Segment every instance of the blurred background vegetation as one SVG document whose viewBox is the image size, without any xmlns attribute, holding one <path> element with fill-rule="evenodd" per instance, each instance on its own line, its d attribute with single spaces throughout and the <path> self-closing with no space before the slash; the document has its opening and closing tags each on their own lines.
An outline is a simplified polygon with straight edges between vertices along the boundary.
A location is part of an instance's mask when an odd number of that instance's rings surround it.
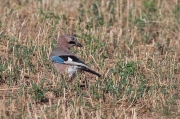
<svg viewBox="0 0 180 119">
<path fill-rule="evenodd" d="M 46 118 L 64 118 L 68 119 L 73 118 L 101 118 L 105 119 L 110 118 L 122 119 L 151 118 L 178 118 L 180 115 L 180 110 L 179 106 L 180 102 L 180 47 L 180 0 L 118 0 L 56 0 L 0 0 L 0 82 L 0 118 L 37 118 L 41 119 Z M 74 53 L 88 64 L 88 66 L 102 74 L 102 78 L 98 78 L 87 73 L 82 73 L 71 83 L 67 82 L 67 77 L 59 75 L 54 69 L 49 59 L 49 54 L 56 45 L 56 39 L 60 36 L 65 34 L 73 34 L 84 47 L 80 49 L 76 48 L 72 49 Z"/>
</svg>

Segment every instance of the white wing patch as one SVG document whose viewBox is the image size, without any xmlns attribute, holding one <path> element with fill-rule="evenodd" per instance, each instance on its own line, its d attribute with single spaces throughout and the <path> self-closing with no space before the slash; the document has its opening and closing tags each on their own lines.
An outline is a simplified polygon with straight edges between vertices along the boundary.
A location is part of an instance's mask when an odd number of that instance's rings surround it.
<svg viewBox="0 0 180 119">
<path fill-rule="evenodd" d="M 68 61 L 74 61 L 69 57 L 68 57 Z"/>
</svg>

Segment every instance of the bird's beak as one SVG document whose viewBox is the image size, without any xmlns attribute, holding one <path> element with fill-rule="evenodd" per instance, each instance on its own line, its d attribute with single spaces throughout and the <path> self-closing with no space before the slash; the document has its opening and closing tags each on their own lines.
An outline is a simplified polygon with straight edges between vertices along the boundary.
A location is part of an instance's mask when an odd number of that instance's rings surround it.
<svg viewBox="0 0 180 119">
<path fill-rule="evenodd" d="M 82 45 L 78 42 L 77 41 L 75 45 L 78 47 L 82 47 Z"/>
</svg>

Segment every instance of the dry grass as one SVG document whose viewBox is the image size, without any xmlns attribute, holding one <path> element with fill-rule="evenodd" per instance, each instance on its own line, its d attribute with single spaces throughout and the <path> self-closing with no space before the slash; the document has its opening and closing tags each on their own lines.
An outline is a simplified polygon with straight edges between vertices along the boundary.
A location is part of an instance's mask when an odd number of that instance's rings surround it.
<svg viewBox="0 0 180 119">
<path fill-rule="evenodd" d="M 24 0 L 0 0 L 1 3 L 0 8 L 0 77 L 0 118 L 58 118 L 63 118 L 67 119 L 74 118 L 78 119 L 91 118 L 127 119 L 146 118 L 178 118 L 180 115 L 180 56 L 180 3 L 176 0 L 169 1 L 165 0 L 93 0 L 89 1 L 85 0 L 36 0 L 32 1 Z M 69 83 L 66 76 L 60 76 L 53 68 L 51 63 L 48 58 L 49 54 L 56 44 L 56 37 L 67 33 L 76 35 L 78 39 L 85 47 L 72 50 L 93 69 L 102 74 L 102 78 L 98 78 L 87 73 L 80 74 L 73 83 Z"/>
</svg>

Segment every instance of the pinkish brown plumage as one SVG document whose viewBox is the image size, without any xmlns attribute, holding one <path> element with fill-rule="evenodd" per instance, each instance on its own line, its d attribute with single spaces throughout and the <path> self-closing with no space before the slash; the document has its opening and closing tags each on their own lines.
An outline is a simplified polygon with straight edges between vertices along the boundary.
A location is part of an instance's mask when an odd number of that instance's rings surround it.
<svg viewBox="0 0 180 119">
<path fill-rule="evenodd" d="M 77 72 L 85 71 L 96 75 L 99 77 L 101 76 L 100 74 L 92 70 L 82 61 L 73 54 L 70 50 L 70 48 L 74 46 L 81 47 L 83 46 L 77 41 L 77 40 L 74 36 L 70 35 L 64 35 L 60 37 L 59 37 L 57 46 L 56 47 L 50 54 L 50 58 L 53 63 L 55 68 L 59 73 L 63 74 L 68 73 L 68 74 L 71 79 L 75 77 Z"/>
</svg>

